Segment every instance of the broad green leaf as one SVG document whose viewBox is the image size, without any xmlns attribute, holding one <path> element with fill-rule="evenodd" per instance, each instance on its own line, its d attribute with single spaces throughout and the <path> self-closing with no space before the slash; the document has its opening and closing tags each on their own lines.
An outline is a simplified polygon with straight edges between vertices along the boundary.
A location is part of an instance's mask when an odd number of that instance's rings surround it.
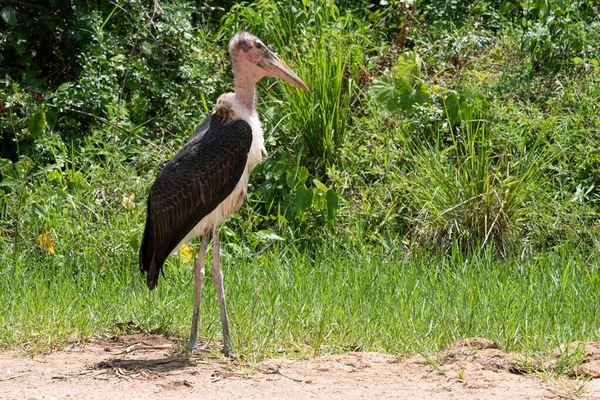
<svg viewBox="0 0 600 400">
<path fill-rule="evenodd" d="M 429 100 L 430 96 L 428 87 L 423 83 L 420 82 L 415 85 L 414 92 L 415 104 L 426 104 Z"/>
<path fill-rule="evenodd" d="M 392 76 L 388 74 L 384 74 L 373 81 L 370 87 L 369 91 L 374 100 L 381 108 L 384 113 L 393 113 L 399 109 L 398 101 L 398 91 L 394 80 Z"/>
<path fill-rule="evenodd" d="M 15 26 L 17 22 L 15 10 L 12 6 L 4 6 L 0 12 L 2 18 L 9 26 L 13 27 Z"/>
<path fill-rule="evenodd" d="M 413 85 L 415 81 L 420 75 L 420 59 L 415 52 L 410 51 L 400 55 L 397 60 L 393 67 L 393 71 L 395 79 L 402 79 L 406 80 L 409 84 Z"/>
<path fill-rule="evenodd" d="M 417 82 L 414 86 L 409 85 L 405 80 L 399 80 L 399 95 L 398 102 L 402 110 L 407 111 L 411 111 L 415 104 L 424 104 L 428 102 L 429 98 L 429 92 L 427 86 L 421 82 Z"/>
<path fill-rule="evenodd" d="M 297 176 L 294 169 L 290 169 L 286 171 L 286 182 L 288 187 L 293 188 L 294 188 L 296 184 L 296 180 Z"/>
<path fill-rule="evenodd" d="M 296 179 L 296 188 L 297 186 L 305 184 L 309 176 L 309 170 L 304 166 L 300 166 Z"/>
<path fill-rule="evenodd" d="M 303 211 L 312 205 L 313 197 L 313 191 L 301 188 L 296 191 L 295 198 L 295 202 L 298 212 L 302 212 Z"/>
<path fill-rule="evenodd" d="M 136 232 L 129 236 L 129 240 L 128 241 L 131 248 L 135 251 L 139 251 L 140 243 L 140 234 Z"/>
<path fill-rule="evenodd" d="M 55 93 L 65 95 L 71 87 L 73 85 L 69 82 L 65 82 L 60 85 Z"/>
<path fill-rule="evenodd" d="M 46 125 L 46 116 L 44 111 L 40 108 L 29 118 L 28 129 L 32 136 L 36 137 L 43 133 L 45 129 Z"/>
<path fill-rule="evenodd" d="M 318 180 L 317 179 L 313 179 L 313 183 L 314 185 L 320 193 L 324 193 L 328 190 L 327 186 Z"/>
<path fill-rule="evenodd" d="M 29 172 L 31 169 L 33 165 L 33 161 L 29 157 L 25 156 L 26 157 L 23 157 L 18 161 L 14 164 L 15 169 L 18 173 L 19 179 L 23 180 Z"/>
<path fill-rule="evenodd" d="M 336 214 L 339 207 L 339 200 L 338 196 L 336 192 L 330 189 L 329 189 L 326 194 L 325 196 L 327 204 L 327 213 L 329 221 L 334 219 Z"/>
<path fill-rule="evenodd" d="M 445 97 L 443 101 L 447 116 L 452 124 L 456 123 L 462 119 L 466 119 L 470 118 L 469 116 L 472 112 L 471 107 L 468 102 L 465 96 L 459 96 L 456 94 L 452 94 L 446 97 Z"/>
<path fill-rule="evenodd" d="M 21 186 L 20 181 L 10 176 L 5 176 L 0 182 L 0 187 L 5 187 L 10 189 L 15 190 L 19 189 Z"/>
<path fill-rule="evenodd" d="M 46 113 L 46 127 L 48 127 L 50 128 L 54 127 L 58 119 L 58 112 L 54 110 L 48 110 Z"/>
<path fill-rule="evenodd" d="M 452 124 L 456 123 L 459 119 L 459 98 L 456 94 L 452 93 L 444 98 L 443 102 L 446 114 L 447 117 Z"/>
</svg>

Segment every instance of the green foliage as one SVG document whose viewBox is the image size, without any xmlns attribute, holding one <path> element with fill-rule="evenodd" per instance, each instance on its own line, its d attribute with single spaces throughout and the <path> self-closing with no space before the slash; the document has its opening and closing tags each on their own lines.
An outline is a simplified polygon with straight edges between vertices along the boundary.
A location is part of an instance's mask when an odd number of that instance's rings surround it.
<svg viewBox="0 0 600 400">
<path fill-rule="evenodd" d="M 10 6 L 4 6 L 0 11 L 2 18 L 10 27 L 14 27 L 15 26 L 17 22 L 16 15 L 14 7 Z"/>
<path fill-rule="evenodd" d="M 321 160 L 327 165 L 331 165 L 337 162 L 339 150 L 347 135 L 348 123 L 351 111 L 351 100 L 354 90 L 354 75 L 351 71 L 347 76 L 346 71 L 347 66 L 355 64 L 357 60 L 354 53 L 354 46 L 341 44 L 342 39 L 324 35 L 319 42 L 313 43 L 314 47 L 305 54 L 311 55 L 298 61 L 299 73 L 310 89 L 309 93 L 302 93 L 290 87 L 282 88 L 283 95 L 290 106 L 290 130 L 299 132 L 310 156 Z"/>
<path fill-rule="evenodd" d="M 422 105 L 428 102 L 430 97 L 428 88 L 420 79 L 422 62 L 419 56 L 414 52 L 407 52 L 399 56 L 391 71 L 376 79 L 371 86 L 370 90 L 374 99 L 380 106 L 384 112 L 391 113 L 400 110 L 407 112 L 412 111 L 416 105 Z"/>
<path fill-rule="evenodd" d="M 597 28 L 598 22 L 587 23 L 590 18 L 595 18 L 600 11 L 600 6 L 596 1 L 590 0 L 565 1 L 560 0 L 532 0 L 523 3 L 521 23 L 524 33 L 521 49 L 528 55 L 535 68 L 545 68 L 556 70 L 571 65 L 571 61 L 575 56 L 596 60 L 600 59 L 600 51 L 596 46 L 590 47 L 585 44 L 600 40 L 600 33 Z"/>
<path fill-rule="evenodd" d="M 421 68 L 421 60 L 413 51 L 400 56 L 393 68 L 394 75 L 398 82 L 400 87 L 398 100 L 400 108 L 404 110 L 409 110 L 418 104 L 425 104 L 429 99 L 428 87 L 418 80 Z"/>
<path fill-rule="evenodd" d="M 470 120 L 465 120 L 464 129 L 451 131 L 452 146 L 444 148 L 437 147 L 426 149 L 416 145 L 411 151 L 411 157 L 415 167 L 409 191 L 418 209 L 420 221 L 416 235 L 420 240 L 434 243 L 448 253 L 456 243 L 464 250 L 484 248 L 488 243 L 494 243 L 499 255 L 506 255 L 508 240 L 519 236 L 533 214 L 531 204 L 540 188 L 535 176 L 543 171 L 548 162 L 538 155 L 539 144 L 535 143 L 531 148 L 523 149 L 516 154 L 496 154 L 489 132 L 484 123 L 472 124 Z"/>
<path fill-rule="evenodd" d="M 210 28 L 201 24 L 211 16 L 201 14 L 188 2 L 183 1 L 161 5 L 155 9 L 141 0 L 130 0 L 117 4 L 61 1 L 56 0 L 56 8 L 48 9 L 25 5 L 15 6 L 17 18 L 25 22 L 7 30 L 6 40 L 0 43 L 1 54 L 8 56 L 0 68 L 6 83 L 0 90 L 9 112 L 0 116 L 0 131 L 2 135 L 1 156 L 17 160 L 18 154 L 27 155 L 37 161 L 48 162 L 52 157 L 40 143 L 45 141 L 41 126 L 43 111 L 48 119 L 45 134 L 59 133 L 65 143 L 80 146 L 96 125 L 115 124 L 127 136 L 137 134 L 147 138 L 163 137 L 192 131 L 202 115 L 206 114 L 218 95 L 224 91 L 226 78 L 219 65 L 221 49 L 207 45 L 212 41 Z M 48 34 L 54 39 L 45 43 Z M 200 109 L 197 100 L 206 105 Z"/>
<path fill-rule="evenodd" d="M 29 118 L 28 129 L 30 134 L 35 138 L 41 135 L 44 131 L 46 127 L 46 115 L 43 109 L 39 109 Z"/>
<path fill-rule="evenodd" d="M 503 1 L 477 0 L 473 1 L 463 0 L 422 0 L 416 3 L 422 11 L 426 21 L 441 30 L 446 30 L 453 25 L 459 25 L 471 23 L 476 21 L 486 27 L 499 29 L 501 26 L 501 22 L 506 12 L 514 10 L 511 6 L 519 2 L 513 1 Z"/>
<path fill-rule="evenodd" d="M 272 159 L 258 166 L 253 173 L 256 181 L 261 183 L 251 194 L 250 200 L 253 201 L 252 196 L 256 196 L 255 203 L 261 207 L 257 210 L 260 215 L 271 216 L 281 230 L 292 230 L 297 238 L 307 238 L 312 241 L 321 234 L 324 227 L 332 227 L 340 205 L 340 200 L 336 191 L 315 178 L 311 178 L 311 174 L 307 167 L 301 165 L 299 159 L 291 159 L 279 149 L 274 155 Z M 261 222 L 272 222 L 272 218 L 264 218 L 256 217 L 254 226 L 245 234 L 252 235 L 251 230 L 262 227 Z"/>
</svg>

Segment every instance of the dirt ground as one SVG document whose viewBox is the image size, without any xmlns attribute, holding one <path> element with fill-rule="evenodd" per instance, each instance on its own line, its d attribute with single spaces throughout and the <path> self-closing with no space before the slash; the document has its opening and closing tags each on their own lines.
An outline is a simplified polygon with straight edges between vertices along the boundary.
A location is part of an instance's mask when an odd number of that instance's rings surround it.
<svg viewBox="0 0 600 400">
<path fill-rule="evenodd" d="M 183 359 L 177 355 L 174 342 L 162 336 L 137 334 L 93 341 L 89 343 L 72 345 L 66 349 L 29 357 L 22 352 L 10 351 L 0 352 L 0 398 L 5 399 L 193 399 L 253 399 L 257 398 L 280 399 L 392 399 L 553 399 L 600 398 L 600 343 L 588 343 L 585 348 L 586 356 L 570 377 L 564 376 L 558 378 L 542 373 L 525 374 L 518 355 L 502 353 L 492 341 L 484 339 L 467 339 L 456 343 L 429 361 L 420 356 L 406 358 L 376 353 L 349 353 L 341 355 L 328 355 L 308 360 L 268 359 L 252 367 L 240 361 L 231 362 L 220 357 L 199 356 Z"/>
</svg>

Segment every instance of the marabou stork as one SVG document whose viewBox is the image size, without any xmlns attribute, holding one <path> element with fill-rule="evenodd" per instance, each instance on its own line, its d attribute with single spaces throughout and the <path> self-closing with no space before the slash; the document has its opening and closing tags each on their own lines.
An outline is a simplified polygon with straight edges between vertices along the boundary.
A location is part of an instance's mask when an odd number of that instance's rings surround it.
<svg viewBox="0 0 600 400">
<path fill-rule="evenodd" d="M 180 248 L 182 244 L 198 235 L 202 235 L 202 242 L 194 270 L 194 302 L 189 346 L 192 351 L 203 351 L 198 346 L 198 319 L 204 274 L 204 262 L 210 231 L 213 233 L 213 249 L 212 276 L 215 283 L 223 334 L 223 354 L 230 356 L 230 339 L 219 253 L 219 226 L 225 219 L 239 208 L 245 199 L 250 170 L 260 162 L 265 151 L 263 133 L 256 109 L 255 85 L 262 78 L 268 76 L 283 79 L 304 90 L 308 90 L 304 82 L 256 37 L 246 32 L 240 32 L 231 39 L 229 46 L 235 80 L 235 92 L 220 95 L 215 109 L 199 126 L 192 137 L 183 147 L 161 170 L 152 186 L 147 202 L 147 216 L 139 256 L 141 274 L 147 273 L 147 286 L 151 290 L 155 287 L 165 259 Z"/>
</svg>

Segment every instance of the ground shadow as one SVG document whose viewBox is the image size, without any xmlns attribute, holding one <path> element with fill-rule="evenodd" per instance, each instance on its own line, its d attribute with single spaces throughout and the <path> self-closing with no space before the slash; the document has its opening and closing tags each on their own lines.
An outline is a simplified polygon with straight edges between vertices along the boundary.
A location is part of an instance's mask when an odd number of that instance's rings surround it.
<svg viewBox="0 0 600 400">
<path fill-rule="evenodd" d="M 183 370 L 194 365 L 187 359 L 175 357 L 165 357 L 167 358 L 144 360 L 137 360 L 131 359 L 127 360 L 121 359 L 115 359 L 108 361 L 103 361 L 95 364 L 95 369 L 121 369 L 131 371 L 146 370 L 158 373 L 163 373 L 178 370 Z"/>
</svg>

